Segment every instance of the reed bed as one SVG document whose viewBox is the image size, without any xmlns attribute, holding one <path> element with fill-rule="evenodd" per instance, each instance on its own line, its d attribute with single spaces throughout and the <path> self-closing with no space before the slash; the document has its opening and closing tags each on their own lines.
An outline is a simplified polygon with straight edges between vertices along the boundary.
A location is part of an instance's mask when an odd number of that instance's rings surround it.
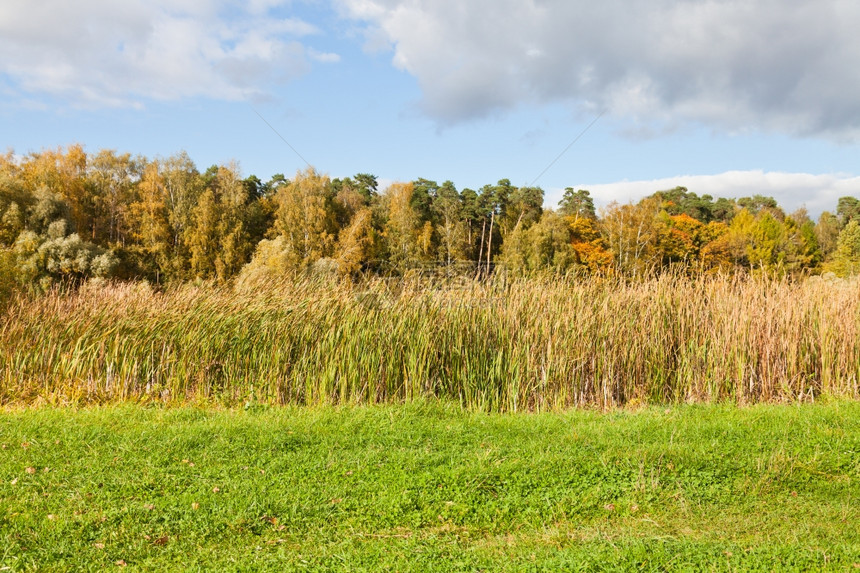
<svg viewBox="0 0 860 573">
<path fill-rule="evenodd" d="M 319 279 L 226 287 L 185 285 L 158 292 L 143 284 L 90 284 L 71 294 L 56 293 L 11 301 L 0 321 L 0 403 L 96 403 L 122 401 L 217 401 L 225 403 L 324 404 L 404 402 L 429 397 L 458 401 L 464 408 L 491 411 L 551 410 L 582 406 L 608 408 L 627 404 L 708 401 L 752 402 L 811 400 L 821 395 L 860 398 L 860 285 L 856 282 L 812 280 L 794 282 L 756 278 L 696 278 L 662 277 L 635 283 L 607 280 L 538 279 L 477 281 L 377 280 L 356 284 Z"/>
</svg>

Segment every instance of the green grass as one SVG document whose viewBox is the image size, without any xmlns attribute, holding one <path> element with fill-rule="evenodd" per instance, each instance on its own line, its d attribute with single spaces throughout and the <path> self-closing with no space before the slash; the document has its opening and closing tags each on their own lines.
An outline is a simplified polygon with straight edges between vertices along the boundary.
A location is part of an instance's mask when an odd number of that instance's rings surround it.
<svg viewBox="0 0 860 573">
<path fill-rule="evenodd" d="M 258 405 L 241 410 L 125 406 L 76 410 L 48 408 L 5 412 L 0 421 L 0 570 L 108 570 L 122 567 L 144 570 L 530 571 L 587 570 L 852 570 L 860 565 L 860 402 L 832 401 L 824 404 L 751 406 L 699 405 L 629 411 L 526 414 L 465 413 L 456 405 L 419 402 L 403 406 L 274 409 Z"/>
</svg>

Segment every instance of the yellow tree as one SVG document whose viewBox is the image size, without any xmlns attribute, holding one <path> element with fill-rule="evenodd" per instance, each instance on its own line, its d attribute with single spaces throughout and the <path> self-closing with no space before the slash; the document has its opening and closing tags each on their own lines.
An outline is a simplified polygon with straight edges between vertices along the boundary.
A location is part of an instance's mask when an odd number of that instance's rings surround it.
<svg viewBox="0 0 860 573">
<path fill-rule="evenodd" d="M 4 155 L 0 154 L 0 247 L 8 247 L 12 245 L 20 233 L 25 227 L 25 219 L 27 207 L 35 201 L 32 191 L 28 192 L 21 183 L 20 170 L 11 151 Z"/>
<path fill-rule="evenodd" d="M 612 203 L 605 210 L 601 223 L 601 232 L 614 256 L 616 269 L 625 274 L 640 274 L 652 271 L 659 265 L 658 252 L 656 248 L 658 231 L 657 216 L 660 211 L 660 205 L 657 199 L 649 197 L 636 204 L 624 204 Z"/>
<path fill-rule="evenodd" d="M 345 275 L 356 275 L 376 256 L 378 249 L 378 236 L 372 224 L 373 215 L 370 208 L 364 207 L 356 212 L 348 225 L 339 232 L 335 254 L 339 272 Z"/>
<path fill-rule="evenodd" d="M 701 246 L 699 251 L 700 263 L 704 272 L 728 272 L 732 270 L 733 266 L 732 246 L 729 234 L 729 227 L 723 221 L 711 221 L 699 230 L 697 240 Z"/>
<path fill-rule="evenodd" d="M 664 210 L 658 215 L 657 236 L 657 249 L 663 265 L 667 265 L 675 263 L 685 263 L 689 264 L 698 261 L 700 245 L 697 240 L 700 230 L 705 225 L 686 214 L 670 215 Z"/>
<path fill-rule="evenodd" d="M 389 260 L 393 267 L 401 271 L 418 266 L 432 258 L 433 236 L 433 225 L 428 221 L 422 223 L 420 217 L 413 207 L 413 183 L 394 183 L 387 188 L 383 195 L 383 201 L 387 208 L 387 219 L 384 230 L 384 237 L 387 248 Z"/>
<path fill-rule="evenodd" d="M 91 197 L 88 202 L 92 204 L 91 236 L 93 240 L 102 243 L 125 246 L 131 232 L 127 219 L 127 207 L 135 202 L 135 184 L 140 176 L 140 159 L 133 159 L 129 153 L 118 154 L 113 150 L 102 150 L 90 158 L 88 164 L 87 182 Z"/>
<path fill-rule="evenodd" d="M 150 273 L 154 273 L 159 281 L 168 263 L 171 242 L 171 233 L 166 190 L 159 161 L 152 161 L 145 166 L 137 190 L 138 199 L 129 208 L 129 221 L 139 257 L 144 259 Z"/>
<path fill-rule="evenodd" d="M 213 278 L 216 273 L 216 262 L 219 246 L 219 206 L 213 189 L 208 189 L 202 193 L 196 206 L 193 211 L 192 225 L 186 231 L 185 240 L 189 247 L 190 253 L 190 263 L 192 271 L 200 278 Z"/>
<path fill-rule="evenodd" d="M 171 237 L 171 253 L 170 270 L 172 275 L 181 277 L 185 275 L 190 265 L 190 251 L 185 239 L 187 230 L 193 225 L 194 215 L 194 210 L 205 187 L 196 166 L 184 151 L 160 161 L 160 176 L 163 183 L 166 200 Z"/>
<path fill-rule="evenodd" d="M 58 195 L 68 207 L 73 229 L 89 239 L 95 239 L 95 202 L 87 176 L 87 155 L 82 146 L 77 143 L 65 149 L 47 150 L 37 153 L 32 153 L 25 157 L 20 166 L 20 180 L 25 188 L 33 194 L 37 189 L 43 188 Z"/>
<path fill-rule="evenodd" d="M 583 210 L 567 209 L 572 213 L 565 217 L 570 231 L 571 247 L 578 264 L 585 267 L 592 273 L 604 273 L 610 270 L 614 260 L 613 253 L 607 249 L 605 239 L 601 234 L 597 219 L 592 210 Z"/>
<path fill-rule="evenodd" d="M 201 278 L 216 278 L 223 281 L 236 274 L 247 263 L 254 248 L 247 229 L 246 220 L 250 198 L 247 188 L 239 175 L 238 165 L 214 166 L 206 171 L 207 189 L 201 194 L 193 212 L 192 225 L 185 231 L 185 239 L 191 255 L 191 266 L 194 273 Z"/>
<path fill-rule="evenodd" d="M 289 184 L 279 188 L 275 199 L 278 205 L 274 229 L 282 240 L 284 259 L 288 267 L 297 270 L 309 268 L 313 263 L 322 258 L 331 256 L 333 249 L 337 230 L 333 205 L 333 196 L 329 177 L 321 174 L 311 167 L 303 171 L 299 171 Z"/>
</svg>

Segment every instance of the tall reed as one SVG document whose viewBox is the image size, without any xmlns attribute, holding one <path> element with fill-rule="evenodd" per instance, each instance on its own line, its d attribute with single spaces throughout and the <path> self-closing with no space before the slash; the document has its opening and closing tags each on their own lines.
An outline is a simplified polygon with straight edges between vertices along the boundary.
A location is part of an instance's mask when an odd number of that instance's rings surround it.
<svg viewBox="0 0 860 573">
<path fill-rule="evenodd" d="M 608 407 L 630 403 L 729 400 L 739 402 L 810 399 L 823 395 L 860 397 L 860 287 L 857 282 L 793 282 L 762 279 L 664 277 L 632 284 L 600 279 L 579 280 L 549 279 L 433 282 L 376 280 L 359 284 L 312 280 L 235 287 L 181 286 L 159 293 L 142 284 L 92 284 L 75 293 L 14 300 L 0 321 L 0 402 L 101 402 L 123 400 L 208 400 L 308 404 L 399 402 L 429 396 L 459 401 L 465 408 L 506 411 L 555 409 L 579 406 Z"/>
</svg>

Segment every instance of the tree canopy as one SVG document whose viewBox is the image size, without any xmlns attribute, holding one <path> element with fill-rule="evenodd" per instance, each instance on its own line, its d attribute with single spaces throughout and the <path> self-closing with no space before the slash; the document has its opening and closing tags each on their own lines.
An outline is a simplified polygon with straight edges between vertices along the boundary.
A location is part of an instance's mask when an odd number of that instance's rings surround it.
<svg viewBox="0 0 860 573">
<path fill-rule="evenodd" d="M 833 214 L 825 211 L 815 222 L 802 210 L 787 215 L 772 197 L 715 198 L 680 187 L 658 191 L 634 203 L 597 206 L 588 190 L 566 187 L 558 209 L 546 208 L 541 187 L 518 187 L 506 178 L 475 190 L 458 190 L 453 181 L 438 182 L 423 178 L 379 188 L 378 178 L 368 172 L 333 180 L 310 167 L 289 179 L 280 173 L 264 181 L 253 175 L 243 176 L 237 164 L 214 165 L 201 172 L 186 153 L 152 159 L 106 149 L 90 155 L 79 145 L 20 156 L 9 153 L 0 156 L 0 294 L 14 288 L 47 288 L 56 283 L 74 284 L 91 277 L 146 280 L 157 283 L 202 279 L 225 282 L 240 274 L 286 275 L 326 269 L 349 277 L 367 273 L 402 274 L 418 269 L 444 269 L 448 272 L 572 273 L 640 276 L 677 268 L 687 273 L 816 273 L 857 274 L 860 261 L 860 199 L 841 197 Z"/>
</svg>

